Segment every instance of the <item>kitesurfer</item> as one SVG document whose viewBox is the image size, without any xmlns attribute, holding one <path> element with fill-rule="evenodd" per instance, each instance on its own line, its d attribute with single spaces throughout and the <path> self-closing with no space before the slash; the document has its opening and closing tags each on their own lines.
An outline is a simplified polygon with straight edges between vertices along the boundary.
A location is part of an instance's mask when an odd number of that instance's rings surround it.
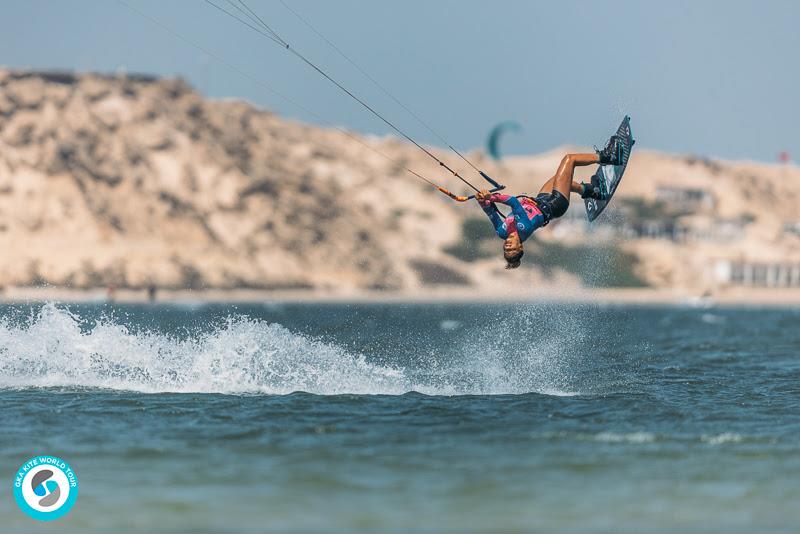
<svg viewBox="0 0 800 534">
<path fill-rule="evenodd" d="M 503 250 L 507 269 L 519 268 L 524 253 L 523 244 L 536 230 L 547 225 L 550 221 L 564 215 L 569 207 L 570 193 L 578 193 L 583 198 L 603 199 L 605 194 L 602 185 L 593 177 L 590 183 L 580 183 L 573 181 L 574 168 L 596 164 L 605 165 L 617 165 L 621 162 L 623 145 L 622 140 L 614 134 L 603 149 L 593 154 L 568 154 L 562 159 L 556 174 L 543 185 L 536 197 L 516 196 L 494 193 L 484 190 L 474 196 L 494 225 L 497 235 L 504 240 Z M 510 207 L 512 211 L 504 219 L 493 204 L 501 203 Z"/>
</svg>

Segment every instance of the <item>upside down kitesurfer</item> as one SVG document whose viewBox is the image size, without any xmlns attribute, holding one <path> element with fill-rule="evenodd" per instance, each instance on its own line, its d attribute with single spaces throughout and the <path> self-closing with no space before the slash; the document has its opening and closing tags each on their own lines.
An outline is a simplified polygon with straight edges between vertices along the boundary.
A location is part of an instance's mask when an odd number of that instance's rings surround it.
<svg viewBox="0 0 800 534">
<path fill-rule="evenodd" d="M 568 154 L 563 158 L 555 175 L 546 182 L 534 198 L 524 195 L 516 196 L 494 193 L 484 190 L 474 196 L 493 223 L 497 235 L 504 240 L 503 250 L 507 269 L 519 268 L 524 253 L 523 244 L 536 230 L 547 225 L 550 221 L 564 215 L 569 207 L 570 193 L 578 193 L 583 198 L 591 198 L 602 200 L 606 197 L 605 189 L 594 176 L 590 183 L 580 183 L 572 181 L 575 167 L 597 164 L 604 165 L 618 165 L 622 156 L 623 141 L 615 135 L 609 141 L 605 147 L 593 154 Z M 503 218 L 494 203 L 505 204 L 511 208 L 511 213 Z"/>
</svg>

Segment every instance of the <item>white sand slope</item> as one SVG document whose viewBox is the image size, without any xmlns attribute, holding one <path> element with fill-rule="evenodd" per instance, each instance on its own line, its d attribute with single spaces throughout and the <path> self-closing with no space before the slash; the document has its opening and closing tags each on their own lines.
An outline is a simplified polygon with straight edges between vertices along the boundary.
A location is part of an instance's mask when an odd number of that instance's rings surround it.
<svg viewBox="0 0 800 534">
<path fill-rule="evenodd" d="M 576 287 L 580 284 L 580 269 L 570 269 L 570 258 L 592 261 L 587 244 L 626 252 L 627 269 L 654 287 L 716 290 L 720 284 L 714 273 L 720 261 L 800 262 L 800 238 L 784 228 L 800 219 L 800 171 L 795 167 L 709 161 L 637 149 L 613 207 L 590 234 L 584 225 L 582 203 L 576 197 L 569 217 L 546 228 L 528 248 L 527 269 L 504 272 L 499 240 L 480 245 L 494 256 L 467 263 L 444 251 L 460 241 L 463 220 L 483 217 L 477 206 L 457 204 L 404 172 L 404 165 L 459 191 L 464 189 L 419 150 L 395 139 L 353 138 L 338 131 L 297 124 L 238 100 L 208 101 L 178 79 L 0 71 L 0 286 L 54 285 L 76 288 L 117 287 L 312 289 L 343 291 L 374 289 L 422 291 L 427 287 L 467 286 L 484 293 L 501 286 L 507 292 L 555 281 Z M 476 152 L 470 156 L 518 193 L 534 193 L 555 169 L 567 146 L 536 156 L 509 159 L 500 168 Z M 711 197 L 693 203 L 673 202 L 665 187 L 708 190 Z M 548 242 L 570 247 L 577 253 L 544 268 L 536 254 L 547 254 Z M 656 228 L 655 237 L 640 236 L 644 223 Z M 598 269 L 619 269 L 598 259 Z M 672 241 L 677 231 L 687 237 Z"/>
</svg>

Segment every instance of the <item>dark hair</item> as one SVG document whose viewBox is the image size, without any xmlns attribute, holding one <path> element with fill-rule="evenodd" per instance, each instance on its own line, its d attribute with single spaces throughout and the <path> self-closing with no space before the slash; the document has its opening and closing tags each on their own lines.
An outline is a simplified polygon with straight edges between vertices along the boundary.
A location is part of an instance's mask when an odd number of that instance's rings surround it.
<svg viewBox="0 0 800 534">
<path fill-rule="evenodd" d="M 506 258 L 507 263 L 505 269 L 514 269 L 518 268 L 521 264 L 522 257 L 524 256 L 524 251 L 520 251 L 518 254 L 511 258 Z"/>
</svg>

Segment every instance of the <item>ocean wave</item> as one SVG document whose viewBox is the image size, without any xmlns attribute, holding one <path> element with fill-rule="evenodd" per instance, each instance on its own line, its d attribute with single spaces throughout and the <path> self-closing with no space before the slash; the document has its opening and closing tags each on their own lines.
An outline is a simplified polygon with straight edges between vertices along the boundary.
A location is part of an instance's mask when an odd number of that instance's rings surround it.
<svg viewBox="0 0 800 534">
<path fill-rule="evenodd" d="M 659 440 L 659 436 L 653 433 L 647 432 L 637 432 L 625 433 L 605 432 L 593 433 L 571 432 L 560 431 L 562 432 L 547 432 L 538 436 L 534 433 L 534 437 L 540 437 L 546 439 L 588 441 L 602 443 L 626 443 L 637 444 L 652 443 Z"/>
<path fill-rule="evenodd" d="M 352 353 L 336 345 L 291 332 L 282 326 L 243 316 L 229 317 L 224 323 L 182 338 L 152 331 L 136 331 L 114 319 L 99 319 L 91 326 L 65 308 L 47 304 L 22 323 L 0 320 L 0 388 L 59 387 L 96 388 L 154 393 L 161 392 L 281 395 L 299 391 L 322 395 L 349 394 L 398 395 L 414 391 L 429 395 L 456 395 L 534 393 L 549 395 L 576 395 L 543 375 L 525 380 L 518 361 L 509 366 L 498 354 L 479 353 L 483 356 L 445 363 L 429 357 L 426 369 L 406 368 L 372 361 L 365 355 Z"/>
<path fill-rule="evenodd" d="M 715 435 L 705 435 L 701 436 L 701 441 L 710 445 L 718 445 L 730 443 L 738 443 L 742 442 L 744 438 L 740 435 L 735 433 L 729 433 L 728 432 Z"/>
<path fill-rule="evenodd" d="M 607 444 L 633 444 L 672 443 L 695 443 L 716 446 L 730 444 L 753 443 L 776 443 L 778 438 L 763 436 L 745 436 L 735 433 L 727 432 L 711 435 L 704 434 L 700 435 L 680 434 L 673 435 L 643 431 L 625 432 L 616 432 L 606 431 L 595 433 L 569 432 L 563 431 L 559 432 L 547 432 L 540 434 L 533 434 L 534 438 L 596 442 Z"/>
<path fill-rule="evenodd" d="M 632 443 L 636 444 L 643 443 L 651 443 L 656 441 L 657 437 L 655 434 L 648 432 L 619 433 L 607 432 L 602 432 L 592 436 L 592 440 L 605 443 Z"/>
</svg>

